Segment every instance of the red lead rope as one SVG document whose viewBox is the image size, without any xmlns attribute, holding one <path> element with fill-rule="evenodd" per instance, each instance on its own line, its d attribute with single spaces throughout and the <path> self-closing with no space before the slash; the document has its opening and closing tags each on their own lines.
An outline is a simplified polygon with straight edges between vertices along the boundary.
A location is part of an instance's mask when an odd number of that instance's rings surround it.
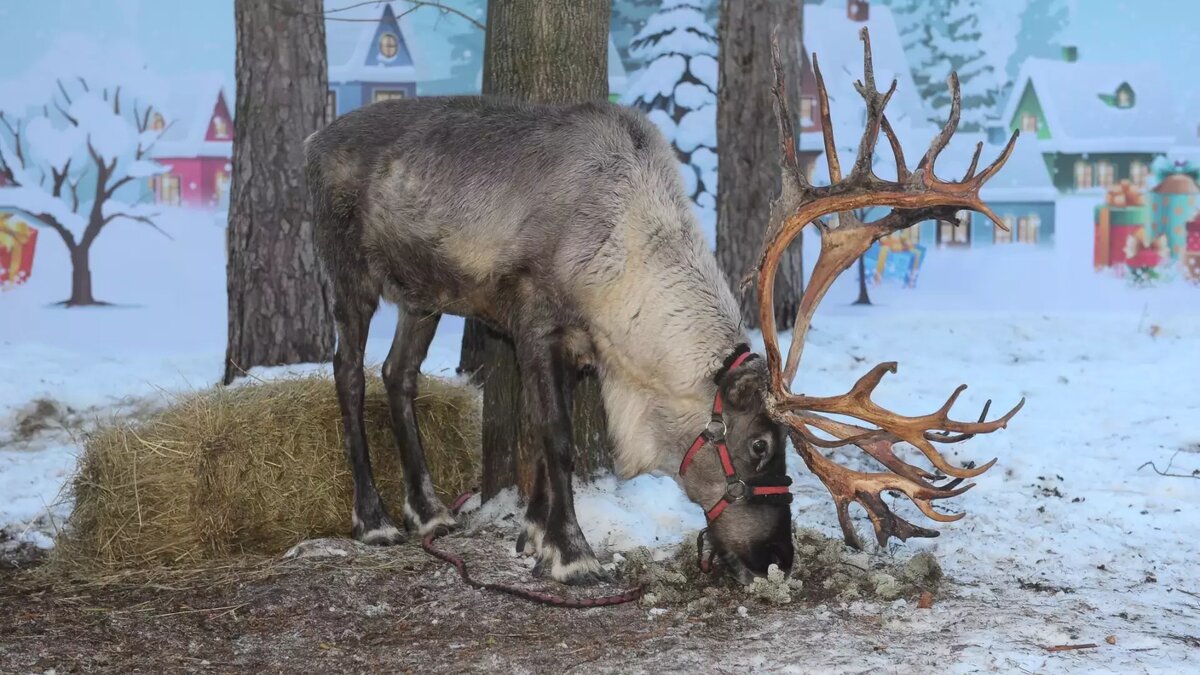
<svg viewBox="0 0 1200 675">
<path fill-rule="evenodd" d="M 481 582 L 470 577 L 465 561 L 459 556 L 434 546 L 435 540 L 447 532 L 444 528 L 439 528 L 422 539 L 422 548 L 429 554 L 455 567 L 466 584 L 479 589 L 502 593 L 540 604 L 566 608 L 589 608 L 614 606 L 634 601 L 642 597 L 645 588 L 640 586 L 615 595 L 587 598 L 569 598 L 503 584 Z M 457 498 L 450 509 L 453 514 L 457 515 L 459 511 L 475 492 L 467 491 Z"/>
</svg>

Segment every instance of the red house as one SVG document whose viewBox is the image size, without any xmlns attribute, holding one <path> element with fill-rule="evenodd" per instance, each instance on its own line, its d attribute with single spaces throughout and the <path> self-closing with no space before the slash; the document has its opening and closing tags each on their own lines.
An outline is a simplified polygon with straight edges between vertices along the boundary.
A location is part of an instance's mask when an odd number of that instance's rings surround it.
<svg viewBox="0 0 1200 675">
<path fill-rule="evenodd" d="M 151 178 L 149 187 L 157 204 L 207 208 L 225 208 L 228 203 L 232 156 L 233 122 L 227 92 L 233 92 L 219 77 L 181 87 L 164 108 L 152 116 L 151 128 L 165 129 L 164 135 L 155 145 L 151 153 L 156 161 L 167 168 L 167 173 Z"/>
</svg>

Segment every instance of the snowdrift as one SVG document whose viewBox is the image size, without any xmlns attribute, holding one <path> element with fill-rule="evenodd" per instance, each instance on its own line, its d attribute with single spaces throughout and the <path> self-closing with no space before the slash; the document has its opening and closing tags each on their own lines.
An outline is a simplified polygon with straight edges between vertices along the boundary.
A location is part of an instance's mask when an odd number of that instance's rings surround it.
<svg viewBox="0 0 1200 675">
<path fill-rule="evenodd" d="M 185 396 L 166 409 L 140 422 L 106 427 L 88 437 L 73 484 L 74 509 L 56 545 L 55 561 L 81 571 L 194 564 L 244 554 L 274 555 L 307 538 L 349 535 L 353 486 L 342 443 L 341 416 L 331 378 L 310 376 L 228 388 L 216 388 Z M 476 484 L 479 469 L 480 407 L 479 391 L 465 382 L 422 376 L 417 403 L 418 422 L 435 486 L 443 496 L 453 496 Z M 378 377 L 367 377 L 365 419 L 376 482 L 394 517 L 399 518 L 405 492 L 384 385 Z"/>
</svg>

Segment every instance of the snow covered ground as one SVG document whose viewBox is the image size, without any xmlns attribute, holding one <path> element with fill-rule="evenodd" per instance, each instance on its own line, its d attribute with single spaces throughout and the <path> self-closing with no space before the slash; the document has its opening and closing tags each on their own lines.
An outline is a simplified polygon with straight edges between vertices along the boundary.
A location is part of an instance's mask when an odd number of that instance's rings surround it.
<svg viewBox="0 0 1200 675">
<path fill-rule="evenodd" d="M 810 394 L 840 393 L 877 361 L 898 360 L 901 368 L 877 392 L 880 403 L 911 414 L 934 410 L 961 381 L 971 384 L 956 410 L 968 418 L 990 397 L 1001 410 L 1025 396 L 1029 402 L 1007 430 L 957 446 L 952 459 L 1000 462 L 951 507 L 968 511 L 966 519 L 942 527 L 941 538 L 893 546 L 889 552 L 902 556 L 931 548 L 954 583 L 950 596 L 925 613 L 903 605 L 850 607 L 851 611 L 878 618 L 877 643 L 927 635 L 930 653 L 944 654 L 952 672 L 1066 669 L 1094 672 L 1200 672 L 1200 650 L 1183 639 L 1200 637 L 1200 576 L 1196 571 L 1200 525 L 1200 479 L 1157 475 L 1145 462 L 1187 477 L 1200 466 L 1200 289 L 1182 284 L 1142 290 L 1090 273 L 1090 203 L 1068 200 L 1059 205 L 1059 245 L 1053 250 L 1016 249 L 930 254 L 918 290 L 876 289 L 877 307 L 851 307 L 852 279 L 835 287 L 816 319 L 797 386 Z M 75 416 L 98 420 L 125 415 L 169 393 L 210 385 L 218 379 L 224 346 L 224 229 L 221 215 L 177 210 L 160 219 L 173 241 L 138 225 L 115 225 L 94 246 L 96 295 L 115 307 L 64 310 L 49 305 L 67 296 L 67 259 L 53 233 L 44 231 L 30 284 L 0 295 L 0 527 L 43 546 L 66 505 L 53 506 L 70 476 L 78 444 L 67 432 L 44 431 L 27 440 L 16 440 L 15 420 L 41 397 L 72 408 Z M 623 484 L 607 478 L 579 491 L 578 514 L 592 545 L 609 553 L 640 545 L 665 547 L 693 534 L 704 522 L 698 508 L 685 501 L 669 477 L 645 476 Z M 794 461 L 796 522 L 837 536 L 836 519 L 826 491 Z M 814 653 L 812 639 L 803 645 L 778 643 L 752 668 L 807 663 L 816 669 L 843 670 L 845 652 Z M 445 319 L 424 369 L 434 375 L 454 372 L 462 322 Z M 394 313 L 384 310 L 376 320 L 367 359 L 379 364 L 388 350 Z M 898 656 L 868 650 L 854 666 L 896 667 Z M 1096 642 L 1101 648 L 1053 656 L 1037 646 Z"/>
</svg>

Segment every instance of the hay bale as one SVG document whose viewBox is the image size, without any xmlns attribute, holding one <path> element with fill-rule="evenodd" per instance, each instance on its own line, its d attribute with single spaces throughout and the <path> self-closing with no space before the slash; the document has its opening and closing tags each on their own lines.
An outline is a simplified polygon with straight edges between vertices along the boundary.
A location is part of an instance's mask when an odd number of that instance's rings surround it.
<svg viewBox="0 0 1200 675">
<path fill-rule="evenodd" d="M 217 388 L 182 397 L 173 405 L 141 421 L 106 427 L 88 437 L 73 485 L 74 509 L 54 554 L 57 561 L 79 568 L 116 568 L 195 564 L 242 554 L 278 554 L 304 538 L 349 535 L 353 483 L 343 447 L 341 416 L 332 379 L 318 375 L 228 388 Z M 443 497 L 451 497 L 478 483 L 480 437 L 479 391 L 467 384 L 422 375 L 416 407 L 419 426 L 434 484 Z M 377 486 L 398 519 L 405 488 L 384 385 L 378 377 L 367 377 L 364 417 Z"/>
</svg>

